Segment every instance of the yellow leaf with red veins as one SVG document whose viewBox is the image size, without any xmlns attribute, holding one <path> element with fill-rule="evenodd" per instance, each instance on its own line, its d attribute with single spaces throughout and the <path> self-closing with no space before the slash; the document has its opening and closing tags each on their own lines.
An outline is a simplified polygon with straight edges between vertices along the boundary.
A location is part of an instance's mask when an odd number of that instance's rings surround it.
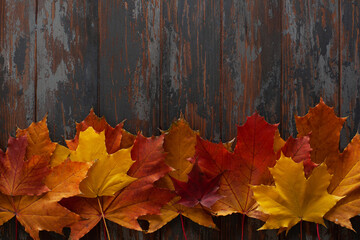
<svg viewBox="0 0 360 240">
<path fill-rule="evenodd" d="M 76 150 L 70 150 L 70 160 L 78 162 L 94 162 L 88 173 L 87 177 L 79 184 L 84 197 L 95 198 L 99 196 L 113 196 L 115 193 L 128 185 L 136 179 L 126 174 L 134 162 L 131 158 L 131 148 L 125 149 L 121 149 L 112 154 L 108 154 L 105 143 L 105 131 L 98 133 L 91 127 L 88 127 L 85 131 L 81 132 L 80 131 L 78 145 Z"/>
</svg>

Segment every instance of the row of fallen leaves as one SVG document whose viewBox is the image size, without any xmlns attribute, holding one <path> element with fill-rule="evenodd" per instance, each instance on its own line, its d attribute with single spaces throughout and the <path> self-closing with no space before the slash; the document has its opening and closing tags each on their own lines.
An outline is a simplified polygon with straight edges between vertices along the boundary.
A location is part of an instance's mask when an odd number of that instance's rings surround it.
<svg viewBox="0 0 360 240">
<path fill-rule="evenodd" d="M 97 117 L 92 110 L 83 122 L 77 124 L 75 139 L 66 141 L 67 147 L 51 141 L 45 118 L 23 130 L 17 129 L 16 138 L 10 137 L 6 153 L 0 150 L 0 225 L 15 216 L 33 238 L 38 239 L 40 230 L 54 231 L 61 234 L 64 227 L 71 227 L 70 239 L 79 239 L 91 230 L 99 221 L 107 219 L 127 228 L 143 231 L 137 220 L 148 220 L 148 233 L 156 231 L 180 214 L 203 226 L 216 228 L 212 216 L 223 216 L 235 213 L 240 213 L 266 222 L 261 229 L 277 229 L 287 231 L 301 220 L 324 224 L 324 218 L 349 229 L 353 229 L 349 219 L 360 213 L 360 136 L 356 135 L 343 152 L 339 151 L 340 132 L 346 118 L 338 118 L 332 109 L 321 100 L 317 106 L 310 109 L 307 115 L 295 119 L 298 132 L 297 138 L 291 137 L 285 141 L 280 136 L 277 124 L 269 124 L 256 113 L 249 117 L 243 126 L 239 126 L 235 146 L 233 142 L 215 143 L 202 139 L 197 131 L 193 131 L 182 117 L 159 136 L 147 138 L 140 133 L 135 136 L 124 130 L 122 122 L 113 128 L 102 118 Z"/>
</svg>

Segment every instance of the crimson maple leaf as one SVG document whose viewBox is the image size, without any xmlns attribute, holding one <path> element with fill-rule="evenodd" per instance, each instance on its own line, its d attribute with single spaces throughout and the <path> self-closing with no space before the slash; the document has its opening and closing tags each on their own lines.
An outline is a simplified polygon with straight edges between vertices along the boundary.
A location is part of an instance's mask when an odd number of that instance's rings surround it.
<svg viewBox="0 0 360 240">
<path fill-rule="evenodd" d="M 278 152 L 278 158 L 280 158 L 281 152 L 285 155 L 284 156 L 292 158 L 296 163 L 303 162 L 305 175 L 308 177 L 314 168 L 318 166 L 318 164 L 314 163 L 311 159 L 311 153 L 312 149 L 310 145 L 310 135 L 306 136 L 300 137 L 294 138 L 290 136 L 282 148 Z"/>
<path fill-rule="evenodd" d="M 219 182 L 221 174 L 211 178 L 212 177 L 207 176 L 202 172 L 197 164 L 195 164 L 192 169 L 188 176 L 188 182 L 183 182 L 171 177 L 170 177 L 174 185 L 176 193 L 182 198 L 176 203 L 178 203 L 188 207 L 193 207 L 199 204 L 208 208 L 209 208 L 218 200 L 223 197 L 216 192 L 219 188 Z"/>
</svg>

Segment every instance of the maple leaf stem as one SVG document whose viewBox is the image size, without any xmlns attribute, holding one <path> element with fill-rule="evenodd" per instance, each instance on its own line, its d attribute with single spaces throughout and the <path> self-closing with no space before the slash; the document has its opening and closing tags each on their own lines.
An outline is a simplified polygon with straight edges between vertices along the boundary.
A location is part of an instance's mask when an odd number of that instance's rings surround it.
<svg viewBox="0 0 360 240">
<path fill-rule="evenodd" d="M 302 227 L 303 223 L 302 225 L 303 221 L 301 219 L 300 224 L 300 239 L 302 240 L 303 239 L 302 236 Z"/>
<path fill-rule="evenodd" d="M 99 197 L 97 197 L 97 199 L 99 206 L 101 212 L 104 225 L 104 226 L 106 230 L 108 240 L 111 240 L 110 237 L 109 231 L 107 227 L 105 218 L 102 207 L 100 201 Z"/>
<path fill-rule="evenodd" d="M 247 215 L 243 214 L 242 215 L 242 229 L 241 240 L 245 239 L 243 238 L 244 236 L 244 226 L 245 216 Z"/>
<path fill-rule="evenodd" d="M 319 230 L 319 224 L 316 224 L 317 232 L 318 240 L 321 240 Z"/>
<path fill-rule="evenodd" d="M 185 231 L 183 218 L 181 213 L 180 215 L 181 222 L 182 226 L 182 229 L 185 240 L 187 240 L 186 232 Z"/>
</svg>

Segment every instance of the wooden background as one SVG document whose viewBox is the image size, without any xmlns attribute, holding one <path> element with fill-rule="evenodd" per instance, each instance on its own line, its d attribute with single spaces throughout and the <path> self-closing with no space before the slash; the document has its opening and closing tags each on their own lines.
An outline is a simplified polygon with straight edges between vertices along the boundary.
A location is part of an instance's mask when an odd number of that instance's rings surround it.
<svg viewBox="0 0 360 240">
<path fill-rule="evenodd" d="M 294 114 L 303 115 L 323 97 L 325 102 L 335 108 L 335 112 L 341 116 L 349 116 L 341 136 L 341 148 L 345 146 L 358 130 L 360 119 L 360 1 L 353 0 L 91 0 L 0 0 L 0 148 L 5 149 L 9 134 L 14 135 L 16 127 L 25 128 L 32 122 L 40 120 L 48 112 L 48 123 L 52 140 L 61 142 L 74 136 L 75 130 L 74 123 L 85 118 L 91 107 L 113 125 L 127 118 L 125 127 L 132 132 L 142 130 L 145 135 L 159 134 L 159 129 L 167 129 L 172 121 L 184 113 L 192 128 L 200 130 L 202 136 L 215 141 L 226 141 L 236 136 L 236 124 L 243 124 L 247 116 L 257 110 L 271 123 L 280 123 L 282 137 L 296 136 Z M 208 229 L 186 220 L 185 226 L 188 239 L 239 239 L 241 235 L 241 215 L 233 215 L 215 219 L 220 231 Z M 183 239 L 180 221 L 178 217 L 158 232 L 148 235 L 125 229 L 109 222 L 112 239 Z M 276 235 L 276 231 L 255 231 L 263 224 L 259 221 L 245 218 L 245 239 L 299 239 L 299 225 L 291 230 L 288 236 Z M 328 228 L 320 227 L 322 239 L 359 239 L 360 235 L 327 222 Z M 14 239 L 15 225 L 13 220 L 0 228 L 0 239 Z M 98 226 L 83 239 L 103 239 L 103 229 Z M 315 224 L 305 224 L 306 239 L 316 239 Z M 60 235 L 42 232 L 42 239 L 63 239 Z M 19 231 L 19 239 L 29 239 L 22 227 Z M 358 217 L 353 220 L 355 230 L 360 230 L 360 221 Z"/>
</svg>

